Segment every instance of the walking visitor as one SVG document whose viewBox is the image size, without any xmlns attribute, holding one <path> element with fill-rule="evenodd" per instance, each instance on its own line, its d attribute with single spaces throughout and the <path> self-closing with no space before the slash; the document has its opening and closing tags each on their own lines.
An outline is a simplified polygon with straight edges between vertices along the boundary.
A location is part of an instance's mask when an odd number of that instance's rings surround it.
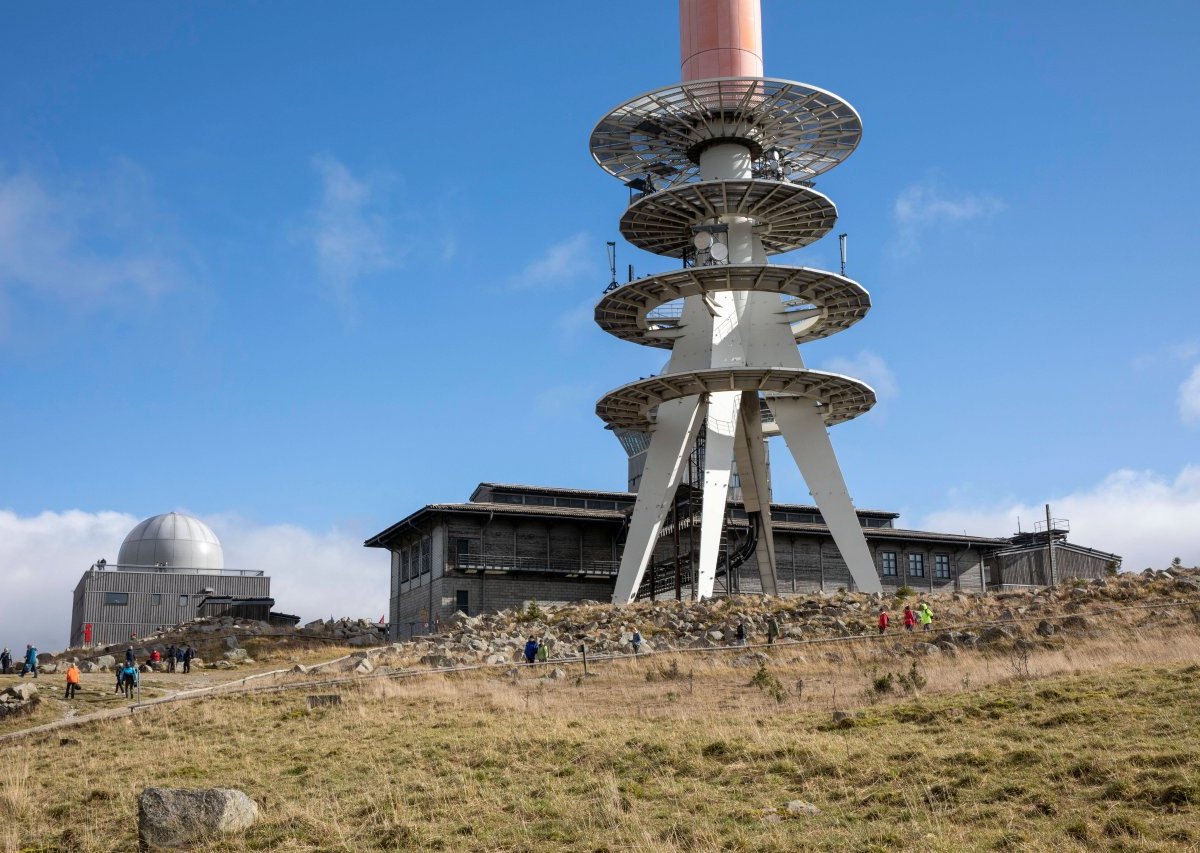
<svg viewBox="0 0 1200 853">
<path fill-rule="evenodd" d="M 933 613 L 927 602 L 922 601 L 918 609 L 918 617 L 921 623 L 923 631 L 931 631 L 933 618 Z"/>
<path fill-rule="evenodd" d="M 38 677 L 38 651 L 32 644 L 28 644 L 21 675 L 21 679 L 30 671 L 35 679 Z"/>
<path fill-rule="evenodd" d="M 190 673 L 190 668 L 193 657 L 193 651 L 189 645 L 186 649 L 181 651 L 177 650 L 177 655 L 182 658 L 184 674 Z"/>
<path fill-rule="evenodd" d="M 10 673 L 10 669 L 12 664 L 12 659 L 11 652 L 6 645 L 0 653 L 0 672 L 6 675 Z"/>
<path fill-rule="evenodd" d="M 531 635 L 528 639 L 524 649 L 524 653 L 527 664 L 532 664 L 536 659 L 539 647 L 537 639 Z"/>
<path fill-rule="evenodd" d="M 167 672 L 173 674 L 176 670 L 177 661 L 176 654 L 176 649 L 173 644 L 168 647 L 166 654 Z"/>
<path fill-rule="evenodd" d="M 746 634 L 744 622 L 739 620 L 736 630 L 736 645 L 743 646 L 746 642 Z"/>
<path fill-rule="evenodd" d="M 885 607 L 880 609 L 878 620 L 878 632 L 882 634 L 886 633 L 890 621 L 887 609 Z"/>
<path fill-rule="evenodd" d="M 910 605 L 905 605 L 903 617 L 904 630 L 911 633 L 914 629 L 915 621 L 915 614 Z"/>
<path fill-rule="evenodd" d="M 122 683 L 125 697 L 130 699 L 134 697 L 134 691 L 139 683 L 140 678 L 138 670 L 132 663 L 128 663 L 123 668 L 121 672 L 122 676 Z"/>
<path fill-rule="evenodd" d="M 635 655 L 639 653 L 642 642 L 642 637 L 639 631 L 635 626 L 631 640 L 631 644 Z"/>
</svg>

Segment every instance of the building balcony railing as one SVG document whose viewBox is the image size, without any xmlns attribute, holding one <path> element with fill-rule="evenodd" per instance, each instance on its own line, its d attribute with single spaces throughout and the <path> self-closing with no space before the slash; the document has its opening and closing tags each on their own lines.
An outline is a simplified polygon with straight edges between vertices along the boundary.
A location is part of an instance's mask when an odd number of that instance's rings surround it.
<svg viewBox="0 0 1200 853">
<path fill-rule="evenodd" d="M 261 570 L 247 570 L 175 567 L 164 565 L 141 565 L 96 563 L 89 568 L 93 571 L 113 571 L 189 575 L 209 575 L 235 577 L 263 577 L 266 573 Z"/>
<path fill-rule="evenodd" d="M 458 554 L 456 558 L 454 568 L 459 571 L 470 573 L 498 574 L 516 572 L 526 573 L 530 572 L 566 576 L 617 577 L 620 561 L 608 560 L 574 561 L 551 561 L 544 558 L 489 554 Z"/>
</svg>

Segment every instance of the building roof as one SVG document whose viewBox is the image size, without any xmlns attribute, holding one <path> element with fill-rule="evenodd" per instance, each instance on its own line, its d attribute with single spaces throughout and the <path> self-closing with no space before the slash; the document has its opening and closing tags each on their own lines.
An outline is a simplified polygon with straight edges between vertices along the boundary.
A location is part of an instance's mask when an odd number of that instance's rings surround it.
<svg viewBox="0 0 1200 853">
<path fill-rule="evenodd" d="M 623 510 L 618 509 L 610 510 L 475 502 L 454 504 L 433 504 L 425 506 L 388 528 L 364 541 L 364 547 L 384 547 L 405 527 L 419 528 L 419 523 L 428 517 L 440 513 L 455 514 L 522 516 L 529 518 L 570 518 L 612 522 L 618 524 L 623 523 L 627 516 Z"/>
<path fill-rule="evenodd" d="M 606 500 L 619 500 L 632 501 L 636 499 L 636 494 L 631 492 L 536 486 L 532 485 L 481 482 L 471 494 L 470 501 L 478 501 L 477 495 L 486 490 L 527 494 L 552 495 L 601 499 Z"/>
</svg>

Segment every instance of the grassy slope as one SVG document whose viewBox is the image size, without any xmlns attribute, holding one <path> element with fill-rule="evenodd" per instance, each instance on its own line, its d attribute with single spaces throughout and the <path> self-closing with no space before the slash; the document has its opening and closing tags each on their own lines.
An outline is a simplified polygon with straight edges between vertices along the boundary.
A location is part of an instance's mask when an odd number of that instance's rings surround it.
<svg viewBox="0 0 1200 853">
<path fill-rule="evenodd" d="M 645 659 L 604 667 L 593 678 L 549 681 L 523 670 L 515 680 L 494 672 L 402 682 L 373 681 L 343 695 L 343 705 L 308 713 L 301 693 L 207 700 L 5 747 L 0 769 L 0 842 L 6 850 L 126 850 L 135 848 L 137 792 L 147 784 L 241 787 L 263 805 L 263 820 L 242 839 L 225 839 L 209 849 L 683 850 L 922 849 L 1177 849 L 1199 846 L 1200 668 L 1192 663 L 1200 646 L 1194 627 L 1173 626 L 1172 634 L 1045 643 L 1026 661 L 1035 679 L 1011 679 L 1016 658 L 1006 650 L 923 660 L 924 697 L 875 692 L 871 686 L 884 670 L 900 673 L 908 663 L 881 658 L 872 646 L 850 647 L 833 660 L 806 649 L 775 649 L 768 670 L 786 692 L 781 701 L 749 684 L 755 671 L 720 661 L 680 657 L 681 678 L 670 678 L 664 660 Z M 859 716 L 835 728 L 827 710 L 835 705 L 860 707 Z M 818 805 L 819 816 L 791 816 L 782 806 L 798 798 Z"/>
</svg>

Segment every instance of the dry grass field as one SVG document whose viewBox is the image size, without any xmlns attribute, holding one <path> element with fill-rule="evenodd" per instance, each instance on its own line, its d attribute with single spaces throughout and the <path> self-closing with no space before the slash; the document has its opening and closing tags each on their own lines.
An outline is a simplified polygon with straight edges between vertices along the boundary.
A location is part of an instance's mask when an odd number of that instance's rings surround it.
<svg viewBox="0 0 1200 853">
<path fill-rule="evenodd" d="M 213 842 L 203 850 L 478 850 L 482 851 L 873 850 L 1200 850 L 1200 630 L 1188 610 L 1144 613 L 1100 631 L 1056 636 L 1023 649 L 1010 642 L 984 650 L 914 657 L 888 654 L 908 638 L 773 647 L 765 666 L 736 666 L 734 654 L 643 656 L 594 666 L 586 679 L 574 664 L 563 679 L 543 678 L 549 668 L 497 669 L 402 679 L 368 679 L 341 691 L 342 703 L 309 711 L 304 697 L 330 688 L 224 697 L 161 706 L 120 720 L 84 725 L 0 745 L 0 847 L 7 851 L 136 850 L 136 797 L 145 785 L 239 787 L 260 803 L 263 819 L 247 834 Z M 793 800 L 813 804 L 818 813 L 791 813 Z M 833 709 L 852 712 L 834 724 Z"/>
</svg>

